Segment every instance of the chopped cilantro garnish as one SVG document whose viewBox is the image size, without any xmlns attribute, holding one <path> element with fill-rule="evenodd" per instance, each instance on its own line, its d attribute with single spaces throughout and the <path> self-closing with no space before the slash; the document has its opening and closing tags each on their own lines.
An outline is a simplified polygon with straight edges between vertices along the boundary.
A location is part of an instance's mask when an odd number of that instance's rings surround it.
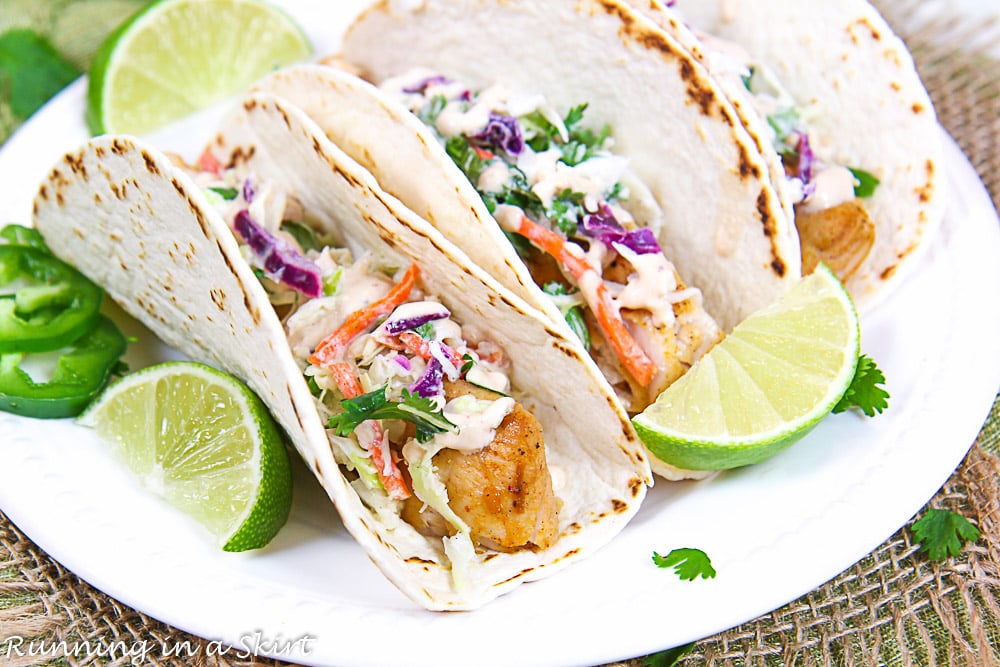
<svg viewBox="0 0 1000 667">
<path fill-rule="evenodd" d="M 534 249 L 530 242 L 523 236 L 514 232 L 503 230 L 503 232 L 517 253 L 526 262 L 534 251 Z"/>
<path fill-rule="evenodd" d="M 847 390 L 833 409 L 833 413 L 843 412 L 852 407 L 856 407 L 869 417 L 873 417 L 876 413 L 880 413 L 888 407 L 889 394 L 882 386 L 886 380 L 882 372 L 871 358 L 862 354 L 859 358 L 854 377 Z"/>
<path fill-rule="evenodd" d="M 459 136 L 453 136 L 446 139 L 445 148 L 447 153 L 468 178 L 475 187 L 485 166 L 485 161 L 479 157 L 466 138 Z"/>
<path fill-rule="evenodd" d="M 754 67 L 750 67 L 747 74 L 741 74 L 741 79 L 744 86 L 749 92 L 753 93 L 753 86 L 752 84 L 756 69 Z"/>
<path fill-rule="evenodd" d="M 567 133 L 567 141 L 563 142 L 558 128 L 550 122 L 539 112 L 533 112 L 519 118 L 522 128 L 526 135 L 526 142 L 535 152 L 542 152 L 551 149 L 555 143 L 562 154 L 562 161 L 570 166 L 574 166 L 592 157 L 594 153 L 602 148 L 610 135 L 610 126 L 605 124 L 597 134 L 592 130 L 580 127 L 587 104 L 581 104 L 570 109 L 563 120 Z"/>
<path fill-rule="evenodd" d="M 797 112 L 794 108 L 789 107 L 780 110 L 766 117 L 768 123 L 774 131 L 776 142 L 775 146 L 779 153 L 785 156 L 792 154 L 797 156 L 798 146 L 792 144 L 788 141 L 792 134 L 798 131 L 801 126 L 801 120 Z"/>
<path fill-rule="evenodd" d="M 475 365 L 475 360 L 469 353 L 465 353 L 462 358 L 464 363 L 461 367 L 460 372 L 462 376 L 466 375 Z"/>
<path fill-rule="evenodd" d="M 217 194 L 225 200 L 230 201 L 234 200 L 239 192 L 236 188 L 222 187 L 210 187 L 207 189 Z"/>
<path fill-rule="evenodd" d="M 553 199 L 552 204 L 546 215 L 559 229 L 567 237 L 575 234 L 579 223 L 583 218 L 584 212 L 582 206 L 585 197 L 583 193 L 575 192 L 569 189 L 564 189 Z"/>
<path fill-rule="evenodd" d="M 415 328 L 415 332 L 422 338 L 426 340 L 430 340 L 433 339 L 435 333 L 434 324 L 431 322 L 427 322 Z"/>
<path fill-rule="evenodd" d="M 573 306 L 562 310 L 565 319 L 570 328 L 573 332 L 581 341 L 589 352 L 591 345 L 590 333 L 585 321 L 582 308 L 579 306 Z M 565 285 L 557 282 L 548 282 L 543 287 L 543 291 L 547 294 L 554 296 L 560 296 L 570 294 Z"/>
<path fill-rule="evenodd" d="M 699 549 L 687 548 L 679 548 L 671 551 L 665 557 L 653 552 L 653 561 L 659 568 L 668 568 L 672 567 L 681 580 L 692 581 L 700 577 L 704 579 L 714 578 L 716 573 L 707 554 Z"/>
<path fill-rule="evenodd" d="M 307 225 L 301 222 L 292 220 L 283 220 L 281 224 L 280 229 L 292 236 L 299 245 L 303 251 L 315 250 L 321 247 L 314 230 Z"/>
<path fill-rule="evenodd" d="M 428 125 L 434 125 L 438 118 L 449 101 L 442 95 L 436 95 L 430 99 L 429 103 L 422 108 L 417 114 L 421 121 Z"/>
<path fill-rule="evenodd" d="M 389 401 L 386 396 L 387 385 L 369 392 L 340 402 L 344 412 L 330 417 L 327 428 L 335 429 L 338 436 L 346 436 L 353 432 L 362 422 L 370 420 L 391 419 L 403 420 L 415 424 L 417 441 L 423 443 L 431 439 L 435 434 L 447 431 L 456 433 L 457 427 L 447 419 L 433 401 L 404 389 L 402 401 Z"/>
<path fill-rule="evenodd" d="M 80 75 L 78 69 L 68 61 L 42 36 L 30 29 L 16 28 L 0 33 L 0 93 L 17 121 L 25 120 L 54 95 Z"/>
<path fill-rule="evenodd" d="M 862 169 L 847 167 L 857 182 L 854 188 L 855 197 L 860 198 L 869 198 L 874 195 L 878 185 L 880 184 L 880 180 L 872 174 Z"/>
<path fill-rule="evenodd" d="M 678 662 L 682 658 L 691 652 L 695 646 L 695 642 L 677 647 L 646 656 L 643 660 L 645 667 L 674 667 Z"/>
<path fill-rule="evenodd" d="M 974 541 L 979 539 L 980 531 L 970 522 L 959 514 L 947 510 L 929 509 L 926 514 L 912 525 L 912 530 L 918 541 L 922 550 L 933 560 L 943 560 L 950 555 L 955 556 L 960 553 L 963 541 Z"/>
</svg>

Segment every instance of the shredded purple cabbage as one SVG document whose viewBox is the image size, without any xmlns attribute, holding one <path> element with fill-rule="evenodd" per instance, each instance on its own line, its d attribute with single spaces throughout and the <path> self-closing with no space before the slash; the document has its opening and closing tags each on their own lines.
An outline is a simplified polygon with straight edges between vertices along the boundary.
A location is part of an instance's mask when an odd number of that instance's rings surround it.
<svg viewBox="0 0 1000 667">
<path fill-rule="evenodd" d="M 408 372 L 413 369 L 410 361 L 405 355 L 401 354 L 397 354 L 394 359 L 397 364 L 406 371 Z"/>
<path fill-rule="evenodd" d="M 449 79 L 440 75 L 427 77 L 410 86 L 403 88 L 403 93 L 415 93 L 424 94 L 428 87 L 435 84 L 445 84 L 450 83 Z"/>
<path fill-rule="evenodd" d="M 236 214 L 234 230 L 252 250 L 266 273 L 273 279 L 313 299 L 322 295 L 322 272 L 316 264 L 300 254 L 285 241 L 273 235 L 253 220 L 246 209 Z"/>
<path fill-rule="evenodd" d="M 392 319 L 391 315 L 385 326 L 385 332 L 390 335 L 396 335 L 403 332 L 413 330 L 429 322 L 445 319 L 450 317 L 451 313 L 442 306 L 440 311 L 425 314 L 409 318 Z"/>
<path fill-rule="evenodd" d="M 242 197 L 247 204 L 251 203 L 255 196 L 255 189 L 252 182 L 250 178 L 244 180 L 242 187 Z"/>
<path fill-rule="evenodd" d="M 624 229 L 615 217 L 609 206 L 602 203 L 598 212 L 584 217 L 584 221 L 578 226 L 578 231 L 583 235 L 600 241 L 610 248 L 615 243 L 623 245 L 639 255 L 663 252 L 652 230 L 644 228 L 629 231 Z"/>
<path fill-rule="evenodd" d="M 443 378 L 444 376 L 442 364 L 435 358 L 431 357 L 427 362 L 425 369 L 421 376 L 408 387 L 410 392 L 428 398 L 434 397 L 442 392 L 443 388 Z"/>
<path fill-rule="evenodd" d="M 807 133 L 800 133 L 797 150 L 798 154 L 798 177 L 802 180 L 804 184 L 808 184 L 812 182 L 816 157 L 814 152 L 811 147 Z"/>
<path fill-rule="evenodd" d="M 478 143 L 501 149 L 512 156 L 518 156 L 524 149 L 524 142 L 518 120 L 512 116 L 491 112 L 487 123 L 483 130 L 470 138 Z"/>
</svg>

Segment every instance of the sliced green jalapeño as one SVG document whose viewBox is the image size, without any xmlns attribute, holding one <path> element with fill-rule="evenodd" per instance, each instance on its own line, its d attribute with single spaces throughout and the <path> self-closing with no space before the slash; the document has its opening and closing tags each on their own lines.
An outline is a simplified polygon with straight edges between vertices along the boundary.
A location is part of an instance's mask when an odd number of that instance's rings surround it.
<svg viewBox="0 0 1000 667">
<path fill-rule="evenodd" d="M 101 314 L 94 327 L 68 346 L 59 350 L 42 353 L 0 353 L 0 410 L 24 416 L 40 418 L 61 418 L 78 415 L 102 388 L 124 352 L 127 344 L 125 337 L 111 320 Z M 24 368 L 53 355 L 55 364 L 49 379 L 37 381 Z"/>
<path fill-rule="evenodd" d="M 103 297 L 103 291 L 75 269 L 42 249 L 26 245 L 0 245 L 0 355 L 15 352 L 40 352 L 58 349 L 70 344 L 94 326 Z"/>
</svg>

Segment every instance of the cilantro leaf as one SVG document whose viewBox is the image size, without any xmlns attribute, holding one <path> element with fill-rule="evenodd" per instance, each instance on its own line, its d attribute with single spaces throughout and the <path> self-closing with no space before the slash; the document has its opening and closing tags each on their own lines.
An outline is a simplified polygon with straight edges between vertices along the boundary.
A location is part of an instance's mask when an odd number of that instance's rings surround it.
<svg viewBox="0 0 1000 667">
<path fill-rule="evenodd" d="M 431 439 L 435 434 L 447 431 L 453 433 L 457 432 L 457 426 L 450 422 L 429 398 L 414 394 L 404 389 L 402 401 L 389 401 L 386 396 L 387 385 L 369 392 L 340 402 L 344 412 L 330 417 L 327 428 L 335 429 L 338 436 L 348 436 L 365 420 L 396 419 L 407 421 L 415 425 L 417 441 L 423 443 Z"/>
<path fill-rule="evenodd" d="M 217 194 L 225 200 L 230 201 L 234 200 L 239 193 L 239 192 L 236 188 L 228 187 L 208 187 L 209 190 Z"/>
<path fill-rule="evenodd" d="M 880 180 L 872 174 L 861 169 L 848 167 L 849 170 L 858 184 L 854 188 L 855 197 L 860 198 L 869 198 L 873 196 L 880 182 Z"/>
<path fill-rule="evenodd" d="M 446 152 L 463 172 L 474 186 L 478 184 L 479 177 L 485 167 L 485 161 L 479 156 L 465 137 L 461 136 L 448 137 L 445 143 Z"/>
<path fill-rule="evenodd" d="M 678 663 L 680 659 L 691 652 L 695 648 L 695 643 L 692 643 L 670 649 L 646 656 L 643 660 L 645 667 L 672 667 Z"/>
<path fill-rule="evenodd" d="M 912 530 L 919 542 L 922 551 L 926 552 L 929 558 L 933 560 L 944 560 L 948 555 L 955 556 L 960 553 L 963 541 L 974 541 L 979 539 L 980 531 L 970 522 L 959 514 L 947 510 L 929 509 L 926 514 L 912 525 Z"/>
<path fill-rule="evenodd" d="M 573 306 L 568 308 L 560 307 L 566 321 L 573 332 L 582 342 L 586 350 L 590 351 L 591 343 L 590 333 L 584 318 L 583 309 L 579 306 Z M 566 286 L 558 282 L 553 281 L 545 284 L 542 291 L 551 296 L 562 296 L 570 294 Z"/>
<path fill-rule="evenodd" d="M 882 386 L 886 380 L 884 375 L 872 359 L 865 355 L 859 357 L 854 377 L 846 392 L 831 411 L 836 414 L 853 407 L 860 409 L 867 416 L 874 417 L 876 413 L 881 414 L 888 406 L 889 393 Z"/>
<path fill-rule="evenodd" d="M 22 28 L 9 30 L 0 35 L 0 97 L 6 98 L 14 115 L 21 120 L 26 119 L 54 95 L 76 78 L 81 73 L 70 63 L 43 37 L 32 30 Z"/>
<path fill-rule="evenodd" d="M 692 581 L 700 577 L 704 579 L 714 578 L 716 573 L 707 554 L 699 549 L 687 548 L 679 548 L 671 551 L 665 556 L 661 556 L 655 551 L 652 558 L 657 567 L 664 568 L 672 567 L 681 580 Z"/>
<path fill-rule="evenodd" d="M 433 322 L 427 322 L 415 328 L 415 331 L 419 336 L 425 340 L 431 340 L 434 338 L 435 330 Z"/>
<path fill-rule="evenodd" d="M 280 230 L 287 233 L 294 238 L 303 251 L 316 250 L 320 249 L 321 245 L 314 230 L 305 223 L 294 220 L 286 220 L 281 221 Z"/>
<path fill-rule="evenodd" d="M 801 120 L 796 110 L 790 107 L 781 109 L 767 116 L 766 120 L 775 133 L 776 148 L 783 157 L 798 156 L 798 145 L 792 145 L 789 141 L 794 133 L 798 132 L 801 125 Z"/>
<path fill-rule="evenodd" d="M 443 95 L 437 95 L 431 98 L 430 102 L 421 109 L 417 114 L 421 121 L 428 125 L 434 125 L 441 113 L 447 105 L 448 101 Z"/>
<path fill-rule="evenodd" d="M 579 222 L 583 219 L 584 212 L 583 208 L 584 194 L 579 192 L 575 192 L 567 188 L 558 193 L 552 202 L 550 209 L 545 214 L 567 237 L 576 234 Z"/>
</svg>

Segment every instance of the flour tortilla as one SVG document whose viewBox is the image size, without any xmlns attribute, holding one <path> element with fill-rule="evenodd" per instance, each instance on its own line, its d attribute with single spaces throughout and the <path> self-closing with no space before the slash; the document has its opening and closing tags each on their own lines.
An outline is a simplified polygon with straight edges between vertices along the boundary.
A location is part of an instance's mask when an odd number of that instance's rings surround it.
<svg viewBox="0 0 1000 667">
<path fill-rule="evenodd" d="M 456 591 L 440 539 L 422 537 L 406 523 L 390 526 L 363 505 L 335 462 L 315 404 L 287 342 L 283 328 L 233 236 L 196 185 L 156 149 L 128 136 L 100 136 L 62 159 L 43 182 L 36 197 L 34 221 L 55 254 L 68 259 L 164 341 L 197 360 L 219 367 L 244 380 L 264 401 L 328 493 L 347 528 L 383 573 L 415 603 L 432 610 L 473 609 L 525 582 L 548 575 L 594 552 L 620 531 L 637 510 L 652 479 L 643 448 L 599 374 L 577 342 L 552 329 L 547 319 L 493 280 L 439 234 L 380 189 L 370 174 L 333 146 L 304 114 L 262 95 L 246 100 L 239 145 L 216 141 L 214 148 L 246 161 L 259 177 L 278 181 L 293 191 L 319 223 L 336 232 L 356 254 L 367 249 L 420 265 L 423 290 L 440 297 L 460 323 L 500 344 L 512 362 L 511 381 L 544 428 L 549 466 L 560 473 L 556 493 L 562 501 L 559 539 L 549 550 L 492 554 L 471 567 L 462 589 Z"/>
<path fill-rule="evenodd" d="M 873 7 L 863 0 L 840 0 L 833 2 L 782 0 L 679 0 L 675 6 L 695 28 L 739 44 L 753 57 L 771 68 L 798 103 L 809 111 L 810 139 L 817 154 L 835 163 L 865 169 L 881 180 L 873 198 L 862 200 L 875 226 L 875 245 L 864 263 L 845 284 L 860 309 L 867 310 L 878 304 L 913 267 L 943 218 L 945 194 L 942 169 L 943 141 L 933 107 L 907 49 Z M 673 14 L 657 2 L 635 2 L 639 9 L 663 18 Z"/>
<path fill-rule="evenodd" d="M 798 235 L 757 144 L 702 63 L 678 40 L 626 4 L 617 0 L 431 0 L 396 2 L 383 0 L 364 12 L 348 30 L 340 56 L 375 83 L 419 65 L 479 88 L 499 83 L 524 94 L 539 94 L 562 113 L 586 101 L 586 122 L 595 128 L 610 124 L 617 154 L 628 157 L 632 172 L 650 188 L 665 214 L 660 243 L 685 282 L 702 290 L 706 309 L 727 331 L 753 311 L 773 301 L 801 276 Z M 410 143 L 380 140 L 376 132 L 385 129 L 384 116 L 360 116 L 341 125 L 338 111 L 322 99 L 325 89 L 305 80 L 292 101 L 305 107 L 336 142 L 372 171 L 383 186 L 433 223 L 477 262 L 540 309 L 546 297 L 520 273 L 503 267 L 521 262 L 494 224 L 484 235 L 474 229 L 490 217 L 472 186 L 439 146 L 429 145 L 426 132 Z M 415 193 L 406 187 L 417 172 L 422 182 Z M 439 173 L 428 173 L 428 159 L 438 166 Z M 367 156 L 359 140 L 368 133 Z M 293 90 L 288 85 L 279 92 L 291 98 Z M 263 85 L 280 85 L 282 74 Z"/>
</svg>

